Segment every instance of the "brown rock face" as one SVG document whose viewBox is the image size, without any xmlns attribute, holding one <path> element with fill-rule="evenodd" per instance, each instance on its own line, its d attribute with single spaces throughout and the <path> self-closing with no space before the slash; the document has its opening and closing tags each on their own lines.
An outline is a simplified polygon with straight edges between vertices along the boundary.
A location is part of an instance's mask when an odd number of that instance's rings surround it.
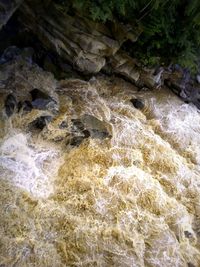
<svg viewBox="0 0 200 267">
<path fill-rule="evenodd" d="M 36 33 L 41 41 L 49 48 L 55 51 L 64 59 L 70 62 L 77 69 L 85 73 L 95 73 L 99 72 L 106 62 L 106 58 L 116 53 L 120 46 L 120 42 L 112 37 L 110 30 L 103 25 L 89 21 L 78 16 L 74 17 L 65 14 L 60 11 L 58 6 L 52 3 L 48 6 L 48 14 L 44 7 L 40 6 L 39 12 L 31 2 L 26 1 L 21 8 L 22 16 L 22 20 L 25 25 L 35 33 Z"/>
<path fill-rule="evenodd" d="M 0 31 L 3 26 L 4 25 L 5 25 L 16 10 L 22 2 L 24 0 L 0 0 Z"/>
<path fill-rule="evenodd" d="M 137 26 L 134 28 L 129 25 L 124 25 L 115 21 L 108 27 L 103 24 L 95 22 L 79 16 L 80 15 L 71 16 L 65 13 L 61 10 L 60 6 L 50 1 L 48 5 L 48 13 L 46 12 L 48 3 L 44 4 L 38 1 L 32 1 L 26 0 L 20 9 L 21 11 L 21 20 L 23 24 L 36 34 L 45 46 L 55 51 L 64 59 L 71 63 L 74 68 L 84 73 L 97 73 L 106 65 L 107 59 L 115 55 L 124 41 L 129 40 L 135 42 L 142 31 Z"/>
</svg>

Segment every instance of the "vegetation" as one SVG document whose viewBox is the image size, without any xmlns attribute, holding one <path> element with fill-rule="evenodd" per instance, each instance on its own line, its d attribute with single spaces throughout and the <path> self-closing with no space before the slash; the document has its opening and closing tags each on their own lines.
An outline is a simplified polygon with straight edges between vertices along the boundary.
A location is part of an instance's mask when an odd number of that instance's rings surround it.
<svg viewBox="0 0 200 267">
<path fill-rule="evenodd" d="M 129 44 L 128 49 L 132 55 L 134 50 L 138 52 L 133 55 L 138 57 L 146 64 L 164 63 L 175 62 L 194 70 L 197 65 L 197 59 L 200 54 L 199 48 L 200 42 L 200 0 L 70 0 L 56 0 L 66 8 L 73 9 L 89 17 L 94 20 L 101 21 L 105 23 L 109 21 L 119 20 L 125 23 L 139 23 L 143 28 L 143 32 L 136 44 Z"/>
</svg>

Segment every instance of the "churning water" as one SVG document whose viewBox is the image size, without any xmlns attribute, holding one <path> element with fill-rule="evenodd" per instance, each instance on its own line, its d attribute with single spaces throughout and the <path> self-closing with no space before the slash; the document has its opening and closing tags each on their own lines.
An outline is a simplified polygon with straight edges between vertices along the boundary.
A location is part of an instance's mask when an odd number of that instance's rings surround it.
<svg viewBox="0 0 200 267">
<path fill-rule="evenodd" d="M 200 122 L 200 114 L 194 106 L 185 104 L 166 89 L 149 92 L 138 93 L 133 86 L 117 78 L 112 79 L 101 77 L 87 82 L 76 80 L 62 81 L 57 92 L 60 103 L 59 113 L 49 125 L 39 133 L 31 132 L 22 122 L 20 115 L 14 115 L 8 120 L 2 119 L 5 130 L 2 135 L 0 146 L 0 187 L 1 191 L 0 198 L 1 205 L 0 214 L 0 266 L 10 266 L 25 267 L 29 266 L 46 267 L 68 266 L 135 267 L 145 266 L 150 267 L 175 267 L 200 266 Z M 79 146 L 70 146 L 67 142 L 67 132 L 58 127 L 64 119 L 69 126 L 72 120 L 79 118 L 85 114 L 92 115 L 104 124 L 111 135 L 105 138 L 86 138 Z M 141 111 L 133 107 L 129 100 L 134 97 L 140 97 L 145 103 L 145 108 Z"/>
</svg>

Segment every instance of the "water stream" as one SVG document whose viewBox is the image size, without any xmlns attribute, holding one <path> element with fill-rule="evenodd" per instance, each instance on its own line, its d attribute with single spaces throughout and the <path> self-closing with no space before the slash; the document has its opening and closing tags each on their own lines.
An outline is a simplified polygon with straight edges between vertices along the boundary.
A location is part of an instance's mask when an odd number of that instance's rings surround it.
<svg viewBox="0 0 200 267">
<path fill-rule="evenodd" d="M 15 114 L 7 119 L 1 102 L 0 178 L 0 236 L 0 266 L 12 266 L 21 267 L 34 266 L 41 267 L 80 266 L 159 267 L 200 266 L 200 125 L 200 114 L 196 107 L 182 102 L 166 88 L 147 92 L 138 92 L 134 86 L 120 79 L 100 76 L 87 82 L 76 80 L 63 80 L 54 92 L 59 100 L 60 108 L 54 119 L 42 131 L 31 131 L 27 122 L 35 115 L 34 111 L 27 115 Z M 84 139 L 79 145 L 71 146 L 68 140 L 73 121 L 86 115 L 92 116 L 101 121 L 108 131 L 110 135 L 104 138 L 89 137 Z M 134 97 L 141 98 L 146 106 L 142 111 L 134 108 L 129 100 Z M 48 79 L 41 74 L 40 79 L 49 89 Z M 59 127 L 64 120 L 68 126 L 67 130 Z M 25 96 L 26 88 L 17 93 Z"/>
</svg>

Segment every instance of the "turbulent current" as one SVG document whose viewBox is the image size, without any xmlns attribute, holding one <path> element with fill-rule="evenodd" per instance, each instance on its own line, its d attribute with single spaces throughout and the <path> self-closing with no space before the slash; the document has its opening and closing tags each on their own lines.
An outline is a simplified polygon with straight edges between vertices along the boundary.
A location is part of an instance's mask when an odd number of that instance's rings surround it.
<svg viewBox="0 0 200 267">
<path fill-rule="evenodd" d="M 1 81 L 0 161 L 0 266 L 30 267 L 28 266 L 45 267 L 78 266 L 121 267 L 155 267 L 200 267 L 200 114 L 195 106 L 183 103 L 172 93 L 165 88 L 157 89 L 147 92 L 138 92 L 134 86 L 120 79 L 101 76 L 92 79 L 88 82 L 71 79 L 57 82 L 52 75 L 27 62 L 22 68 L 16 62 L 5 66 L 0 75 Z M 51 111 L 34 109 L 28 112 L 19 112 L 15 110 L 14 114 L 8 118 L 5 113 L 4 103 L 7 92 L 12 92 L 18 100 L 30 98 L 29 91 L 36 87 L 45 91 L 59 103 L 59 108 L 54 114 L 52 120 L 43 127 L 35 127 L 33 121 L 40 116 L 49 116 Z M 142 110 L 136 109 L 129 100 L 133 98 L 141 98 L 145 105 Z"/>
</svg>

